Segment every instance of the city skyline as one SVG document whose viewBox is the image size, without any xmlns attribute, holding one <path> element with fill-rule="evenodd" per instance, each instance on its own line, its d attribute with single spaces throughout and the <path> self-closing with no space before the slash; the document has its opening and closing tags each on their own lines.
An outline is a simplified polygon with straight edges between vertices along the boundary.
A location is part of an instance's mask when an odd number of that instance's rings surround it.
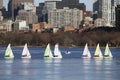
<svg viewBox="0 0 120 80">
<path fill-rule="evenodd" d="M 86 7 L 87 10 L 91 10 L 92 12 L 93 8 L 92 6 L 93 4 L 93 0 L 79 0 L 81 4 L 82 3 L 85 3 Z M 39 5 L 40 2 L 44 2 L 46 0 L 34 0 L 35 5 Z M 4 0 L 4 5 L 7 9 L 8 1 L 10 0 Z"/>
</svg>

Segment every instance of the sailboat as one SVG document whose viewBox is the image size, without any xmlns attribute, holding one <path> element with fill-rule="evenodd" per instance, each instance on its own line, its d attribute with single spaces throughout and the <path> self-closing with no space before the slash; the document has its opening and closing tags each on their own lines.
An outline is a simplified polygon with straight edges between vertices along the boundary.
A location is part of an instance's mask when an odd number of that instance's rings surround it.
<svg viewBox="0 0 120 80">
<path fill-rule="evenodd" d="M 103 58 L 103 56 L 101 50 L 99 46 L 99 44 L 97 44 L 97 47 L 95 51 L 94 58 Z"/>
<path fill-rule="evenodd" d="M 105 58 L 112 58 L 113 57 L 108 45 L 107 43 L 105 50 L 104 57 Z"/>
<path fill-rule="evenodd" d="M 57 44 L 55 44 L 54 53 L 54 58 L 62 58 L 62 55 L 60 50 L 59 49 L 59 45 Z"/>
<path fill-rule="evenodd" d="M 50 45 L 49 42 L 45 50 L 44 54 L 44 58 L 53 58 L 53 56 L 52 52 L 50 48 Z"/>
<path fill-rule="evenodd" d="M 22 53 L 22 57 L 20 58 L 29 59 L 31 58 L 31 55 L 27 46 L 27 43 L 26 43 L 23 49 Z"/>
<path fill-rule="evenodd" d="M 9 44 L 5 52 L 5 54 L 4 58 L 7 59 L 13 59 L 14 57 L 14 56 L 13 52 L 11 48 L 11 44 Z"/>
<path fill-rule="evenodd" d="M 89 50 L 88 47 L 87 43 L 86 43 L 82 56 L 82 58 L 91 58 L 91 55 Z"/>
</svg>

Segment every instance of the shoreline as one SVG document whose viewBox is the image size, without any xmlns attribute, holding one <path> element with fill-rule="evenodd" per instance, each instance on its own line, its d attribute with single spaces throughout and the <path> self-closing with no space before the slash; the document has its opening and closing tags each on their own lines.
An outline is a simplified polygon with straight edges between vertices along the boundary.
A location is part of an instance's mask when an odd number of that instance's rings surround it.
<svg viewBox="0 0 120 80">
<path fill-rule="evenodd" d="M 63 46 L 59 45 L 59 48 L 84 48 L 86 46 L 78 46 L 74 45 L 70 46 Z M 32 47 L 32 45 L 28 45 L 29 48 L 46 48 L 47 45 L 37 46 L 33 45 Z M 17 45 L 11 45 L 12 48 L 23 48 L 24 46 L 25 45 L 21 45 L 15 46 Z M 117 46 L 109 46 L 109 48 L 116 48 L 120 49 L 120 46 L 115 47 Z M 97 46 L 98 45 L 94 46 L 88 46 L 88 48 L 96 48 Z M 7 47 L 9 45 L 0 45 L 0 49 L 2 47 Z M 100 48 L 105 48 L 107 46 L 100 46 Z M 49 46 L 52 48 L 54 48 L 54 45 Z"/>
<path fill-rule="evenodd" d="M 59 48 L 84 48 L 84 46 L 77 46 L 73 47 L 69 46 L 59 46 Z M 28 46 L 28 48 L 46 48 L 47 44 L 46 46 Z M 19 46 L 10 46 L 13 48 L 23 48 L 25 46 L 23 45 Z M 88 48 L 96 48 L 96 46 L 88 46 Z M 109 48 L 115 48 L 118 49 L 116 48 L 120 49 L 120 47 L 110 47 L 109 45 Z M 1 47 L 8 47 L 6 46 L 0 46 Z M 54 48 L 54 46 L 51 46 L 51 48 Z M 104 47 L 99 47 L 102 48 L 106 48 Z"/>
</svg>

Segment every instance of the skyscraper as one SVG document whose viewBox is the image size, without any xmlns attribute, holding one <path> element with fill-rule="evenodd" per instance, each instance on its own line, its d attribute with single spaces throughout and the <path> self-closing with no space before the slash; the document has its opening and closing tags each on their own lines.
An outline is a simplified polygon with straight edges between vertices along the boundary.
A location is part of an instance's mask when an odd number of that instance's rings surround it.
<svg viewBox="0 0 120 80">
<path fill-rule="evenodd" d="M 75 8 L 73 9 L 69 9 L 68 7 L 64 7 L 64 9 L 55 9 L 48 12 L 48 23 L 50 23 L 53 28 L 57 28 L 55 27 L 60 28 L 61 28 L 65 26 L 71 26 L 77 29 L 78 29 L 80 24 L 83 19 L 83 11 Z"/>
<path fill-rule="evenodd" d="M 14 20 L 16 16 L 18 13 L 19 7 L 22 2 L 29 2 L 34 3 L 34 0 L 9 0 L 8 6 L 8 10 L 10 13 L 10 17 Z"/>
<path fill-rule="evenodd" d="M 3 0 L 0 0 L 0 11 L 2 9 L 3 5 Z"/>
<path fill-rule="evenodd" d="M 78 4 L 79 4 L 79 0 L 62 0 L 63 3 L 66 3 L 66 5 L 75 4 L 73 5 Z"/>
<path fill-rule="evenodd" d="M 116 14 L 115 7 L 117 7 L 117 5 L 120 5 L 120 0 L 111 0 L 112 9 L 111 7 L 112 11 L 111 9 L 111 21 L 114 26 L 115 26 L 116 17 L 115 14 Z"/>
<path fill-rule="evenodd" d="M 120 5 L 117 5 L 116 9 L 115 7 L 116 11 L 116 26 L 120 31 Z"/>
<path fill-rule="evenodd" d="M 102 18 L 106 20 L 106 26 L 112 26 L 110 25 L 115 26 L 116 16 L 115 17 L 116 12 L 115 11 L 115 7 L 120 4 L 120 0 L 94 0 L 93 7 L 93 11 L 97 11 L 98 13 L 98 18 Z"/>
<path fill-rule="evenodd" d="M 102 0 L 102 18 L 105 19 L 107 24 L 105 25 L 108 26 L 112 26 L 110 25 L 111 21 L 111 0 Z"/>
<path fill-rule="evenodd" d="M 94 0 L 93 9 L 93 11 L 97 11 L 98 13 L 98 18 L 102 18 L 105 19 L 106 23 L 106 26 L 111 26 L 111 15 L 112 17 L 111 12 L 111 7 L 112 9 L 111 2 L 113 0 Z"/>
</svg>

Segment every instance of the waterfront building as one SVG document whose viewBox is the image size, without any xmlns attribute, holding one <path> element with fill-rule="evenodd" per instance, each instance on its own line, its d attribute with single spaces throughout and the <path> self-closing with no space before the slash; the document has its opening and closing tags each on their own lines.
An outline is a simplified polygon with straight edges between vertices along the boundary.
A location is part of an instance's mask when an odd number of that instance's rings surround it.
<svg viewBox="0 0 120 80">
<path fill-rule="evenodd" d="M 26 25 L 26 21 L 22 20 L 16 20 L 14 23 L 14 31 L 19 31 L 17 32 L 22 31 L 28 31 L 29 30 L 29 26 Z"/>
<path fill-rule="evenodd" d="M 50 23 L 53 28 L 57 28 L 55 27 L 60 28 L 61 28 L 65 26 L 71 26 L 77 29 L 78 29 L 80 24 L 83 19 L 83 11 L 75 8 L 76 9 L 70 9 L 67 7 L 62 8 L 64 9 L 55 9 L 48 12 L 48 23 Z"/>
<path fill-rule="evenodd" d="M 10 16 L 12 19 L 13 21 L 15 19 L 18 13 L 20 4 L 24 2 L 29 2 L 34 3 L 34 0 L 9 0 L 8 7 L 8 11 L 10 12 Z"/>
<path fill-rule="evenodd" d="M 1 10 L 0 13 L 0 21 L 3 21 L 3 18 Z"/>
<path fill-rule="evenodd" d="M 94 26 L 97 27 L 102 27 L 106 25 L 105 19 L 99 18 L 97 18 L 94 23 Z"/>
<path fill-rule="evenodd" d="M 35 32 L 42 32 L 46 30 L 44 29 L 51 29 L 51 25 L 46 23 L 47 22 L 42 22 L 34 24 L 32 26 L 32 31 Z"/>
<path fill-rule="evenodd" d="M 32 29 L 33 32 L 41 32 L 42 30 L 42 28 L 39 23 L 31 25 L 33 26 Z"/>
<path fill-rule="evenodd" d="M 7 21 L 1 21 L 0 24 L 0 32 L 2 33 L 11 32 L 12 30 L 12 23 L 14 23 L 10 20 L 5 20 Z"/>
<path fill-rule="evenodd" d="M 36 12 L 32 12 L 27 10 L 19 10 L 18 15 L 16 18 L 16 20 L 25 20 L 27 24 L 28 27 L 31 23 L 32 24 L 39 22 L 38 21 L 38 16 L 36 16 Z"/>
</svg>

